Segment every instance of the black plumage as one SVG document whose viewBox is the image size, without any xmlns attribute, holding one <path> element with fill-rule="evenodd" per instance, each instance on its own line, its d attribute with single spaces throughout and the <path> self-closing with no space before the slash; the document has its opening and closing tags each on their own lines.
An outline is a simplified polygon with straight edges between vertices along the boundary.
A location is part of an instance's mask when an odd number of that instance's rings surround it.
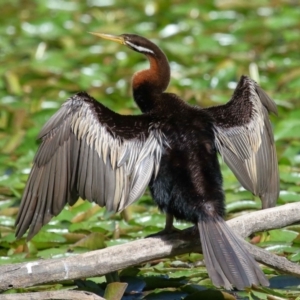
<svg viewBox="0 0 300 300">
<path fill-rule="evenodd" d="M 118 36 L 95 34 L 103 38 L 119 42 L 140 53 L 146 55 L 150 63 L 150 68 L 136 73 L 132 83 L 134 100 L 144 114 L 136 116 L 125 116 L 115 113 L 96 101 L 86 93 L 79 93 L 71 97 L 45 125 L 39 135 L 41 142 L 25 189 L 16 223 L 17 227 L 16 236 L 21 237 L 29 227 L 28 239 L 36 234 L 43 225 L 60 212 L 66 203 L 74 204 L 79 197 L 93 201 L 113 211 L 120 211 L 140 197 L 149 185 L 153 198 L 161 210 L 167 213 L 166 231 L 172 230 L 173 217 L 194 223 L 199 230 L 205 260 L 209 275 L 215 285 L 229 288 L 233 285 L 239 289 L 256 284 L 268 285 L 268 281 L 254 260 L 237 237 L 224 222 L 225 206 L 222 178 L 217 156 L 218 151 L 245 188 L 261 198 L 264 207 L 274 206 L 279 192 L 279 185 L 277 161 L 272 130 L 268 116 L 269 112 L 277 113 L 275 104 L 255 82 L 246 76 L 242 76 L 232 98 L 227 104 L 203 109 L 196 106 L 190 106 L 174 94 L 164 92 L 170 81 L 170 69 L 166 56 L 155 44 L 140 36 L 129 34 Z"/>
</svg>

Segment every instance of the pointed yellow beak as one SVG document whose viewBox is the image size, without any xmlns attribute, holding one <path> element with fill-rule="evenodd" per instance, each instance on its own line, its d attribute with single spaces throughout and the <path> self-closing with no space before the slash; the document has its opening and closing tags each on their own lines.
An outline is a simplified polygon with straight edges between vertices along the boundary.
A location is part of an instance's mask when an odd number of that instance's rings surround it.
<svg viewBox="0 0 300 300">
<path fill-rule="evenodd" d="M 120 36 L 113 35 L 107 34 L 98 33 L 92 32 L 88 32 L 91 34 L 99 37 L 104 39 L 114 41 L 120 44 L 123 44 L 124 46 L 125 42 L 124 37 Z"/>
</svg>

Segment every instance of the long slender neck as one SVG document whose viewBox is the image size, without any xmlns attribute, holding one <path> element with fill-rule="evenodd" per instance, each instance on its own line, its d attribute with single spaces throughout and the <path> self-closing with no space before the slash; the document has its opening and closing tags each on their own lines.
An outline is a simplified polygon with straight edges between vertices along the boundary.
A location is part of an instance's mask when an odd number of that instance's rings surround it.
<svg viewBox="0 0 300 300">
<path fill-rule="evenodd" d="M 144 53 L 147 57 L 150 63 L 149 69 L 143 70 L 134 74 L 132 82 L 133 93 L 134 99 L 137 104 L 140 108 L 142 112 L 148 112 L 154 109 L 157 104 L 155 100 L 157 100 L 158 96 L 163 93 L 166 89 L 169 83 L 170 79 L 170 67 L 167 59 L 164 53 L 155 45 L 151 43 L 151 49 L 153 53 Z"/>
</svg>

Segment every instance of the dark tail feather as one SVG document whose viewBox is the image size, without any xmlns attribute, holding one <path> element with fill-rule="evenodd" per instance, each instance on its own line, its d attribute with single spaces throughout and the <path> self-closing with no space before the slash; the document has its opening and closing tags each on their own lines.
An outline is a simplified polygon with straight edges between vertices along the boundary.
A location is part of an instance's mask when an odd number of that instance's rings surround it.
<svg viewBox="0 0 300 300">
<path fill-rule="evenodd" d="M 232 289 L 233 284 L 237 289 L 242 290 L 246 287 L 250 287 L 252 284 L 268 286 L 269 282 L 250 253 L 246 250 L 241 241 L 234 233 L 226 223 L 220 216 L 209 217 L 204 221 L 199 221 L 198 225 L 205 262 L 210 278 L 215 286 L 223 286 L 227 289 Z"/>
</svg>

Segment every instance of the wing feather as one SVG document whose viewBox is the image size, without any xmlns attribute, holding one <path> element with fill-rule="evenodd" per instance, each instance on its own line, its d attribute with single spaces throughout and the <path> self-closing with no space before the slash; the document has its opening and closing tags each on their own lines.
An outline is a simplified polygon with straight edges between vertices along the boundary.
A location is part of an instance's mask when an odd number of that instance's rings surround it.
<svg viewBox="0 0 300 300">
<path fill-rule="evenodd" d="M 129 197 L 129 203 L 131 203 L 142 196 L 151 178 L 153 171 L 153 167 L 154 167 L 153 163 L 148 156 L 141 161 L 141 163 L 137 165 L 134 173 L 134 177 Z"/>
<path fill-rule="evenodd" d="M 277 158 L 272 129 L 268 114 L 271 112 L 277 114 L 276 105 L 258 85 L 253 80 L 243 75 L 239 82 L 231 100 L 227 104 L 205 109 L 213 118 L 215 135 L 215 143 L 218 150 L 226 163 L 231 169 L 243 186 L 262 199 L 263 208 L 274 206 L 279 194 L 279 180 Z"/>
<path fill-rule="evenodd" d="M 165 139 L 158 128 L 160 126 L 153 126 L 152 121 L 149 115 L 131 116 L 121 116 L 111 111 L 96 101 L 85 93 L 79 93 L 68 100 L 54 116 L 48 121 L 40 132 L 39 137 L 42 141 L 35 157 L 33 166 L 25 189 L 16 223 L 17 227 L 16 236 L 21 237 L 30 226 L 29 239 L 46 223 L 55 215 L 59 214 L 67 202 L 71 205 L 75 203 L 79 196 L 97 203 L 101 206 L 106 206 L 108 210 L 120 211 L 140 197 L 144 192 L 154 172 L 158 171 Z"/>
</svg>

